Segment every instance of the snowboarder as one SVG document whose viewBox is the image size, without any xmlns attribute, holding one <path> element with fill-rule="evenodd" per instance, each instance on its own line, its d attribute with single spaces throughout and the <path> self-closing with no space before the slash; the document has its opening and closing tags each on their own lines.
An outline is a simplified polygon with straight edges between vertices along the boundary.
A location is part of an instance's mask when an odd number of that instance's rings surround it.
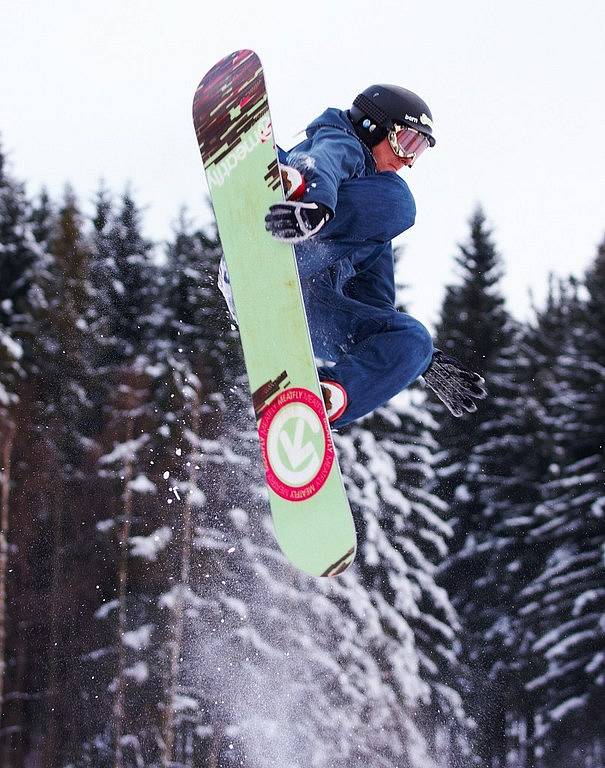
<svg viewBox="0 0 605 768">
<path fill-rule="evenodd" d="M 280 162 L 301 172 L 304 186 L 295 196 L 271 207 L 265 219 L 267 230 L 276 238 L 294 245 L 315 356 L 331 363 L 318 369 L 330 424 L 337 429 L 370 412 L 421 377 L 456 417 L 476 410 L 475 400 L 485 398 L 484 380 L 459 361 L 434 348 L 429 332 L 418 320 L 396 309 L 392 239 L 415 224 L 415 203 L 408 184 L 396 173 L 405 166 L 411 168 L 425 150 L 435 145 L 432 115 L 426 103 L 411 91 L 394 85 L 372 85 L 356 97 L 350 111 L 329 108 L 306 128 L 306 139 L 288 151 L 278 149 Z M 227 272 L 222 265 L 219 283 L 232 309 Z"/>
</svg>

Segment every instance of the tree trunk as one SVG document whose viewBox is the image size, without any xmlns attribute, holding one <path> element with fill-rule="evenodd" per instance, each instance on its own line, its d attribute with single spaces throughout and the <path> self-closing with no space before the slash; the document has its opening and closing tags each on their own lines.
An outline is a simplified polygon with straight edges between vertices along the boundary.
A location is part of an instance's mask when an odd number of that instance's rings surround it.
<svg viewBox="0 0 605 768">
<path fill-rule="evenodd" d="M 216 725 L 212 736 L 208 759 L 208 768 L 219 768 L 219 764 L 223 737 L 223 727 Z"/>
<path fill-rule="evenodd" d="M 180 565 L 180 576 L 170 629 L 168 684 L 164 712 L 162 762 L 163 768 L 169 768 L 173 757 L 174 735 L 174 699 L 178 684 L 180 664 L 182 660 L 184 622 L 184 591 L 189 586 L 192 540 L 192 513 L 191 494 L 187 492 L 183 513 Z M 196 399 L 192 407 L 193 408 L 191 429 L 194 435 L 198 435 L 199 429 L 199 392 L 196 392 Z M 188 484 L 190 488 L 194 488 L 199 473 L 195 468 L 196 462 L 191 459 L 188 475 Z"/>
<path fill-rule="evenodd" d="M 535 714 L 532 708 L 528 708 L 525 714 L 526 731 L 525 736 L 525 745 L 526 751 L 525 768 L 536 768 L 535 741 Z"/>
<path fill-rule="evenodd" d="M 31 743 L 25 744 L 30 735 L 30 725 L 24 712 L 24 705 L 26 682 L 26 670 L 31 651 L 26 645 L 26 641 L 21 639 L 17 648 L 15 662 L 15 667 L 11 674 L 12 692 L 16 696 L 5 714 L 5 723 L 0 734 L 0 765 L 4 768 L 22 768 L 25 761 L 25 752 L 31 750 Z"/>
<path fill-rule="evenodd" d="M 63 494 L 61 489 L 54 495 L 51 501 L 52 552 L 51 570 L 50 613 L 48 663 L 46 735 L 44 742 L 42 765 L 46 768 L 53 768 L 58 762 L 58 731 L 61 724 L 61 714 L 59 710 L 60 692 L 60 658 L 63 652 L 61 637 L 61 614 L 64 607 L 62 590 L 63 574 Z M 57 471 L 55 481 L 61 483 L 62 479 Z M 49 445 L 49 456 L 51 450 Z"/>
<path fill-rule="evenodd" d="M 6 625 L 6 580 L 8 557 L 9 505 L 11 474 L 11 461 L 15 432 L 15 424 L 11 421 L 6 422 L 2 445 L 2 460 L 0 482 L 0 723 L 2 718 L 4 691 L 4 683 L 6 666 L 5 659 Z"/>
<path fill-rule="evenodd" d="M 125 666 L 125 653 L 123 641 L 123 636 L 126 630 L 127 616 L 126 598 L 127 594 L 128 558 L 128 547 L 132 517 L 132 491 L 130 485 L 133 473 L 133 457 L 129 456 L 124 467 L 123 517 L 119 541 L 118 586 L 118 599 L 117 656 L 117 674 L 114 710 L 114 723 L 115 743 L 114 768 L 123 768 L 122 738 L 124 729 L 125 711 L 125 699 L 126 681 L 124 672 Z M 133 437 L 133 427 L 132 418 L 128 417 L 126 441 L 131 441 Z"/>
</svg>

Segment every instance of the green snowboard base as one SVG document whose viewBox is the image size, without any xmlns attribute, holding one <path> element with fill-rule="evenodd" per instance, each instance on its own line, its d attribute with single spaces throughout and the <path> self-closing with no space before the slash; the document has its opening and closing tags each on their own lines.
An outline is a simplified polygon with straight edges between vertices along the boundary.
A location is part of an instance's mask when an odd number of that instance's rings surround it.
<svg viewBox="0 0 605 768">
<path fill-rule="evenodd" d="M 193 104 L 193 118 L 230 279 L 258 429 L 277 541 L 288 560 L 300 570 L 320 577 L 342 573 L 354 560 L 356 544 L 355 530 L 338 463 L 320 389 L 293 248 L 272 238 L 264 227 L 264 218 L 271 204 L 284 200 L 262 67 L 256 53 L 241 49 L 224 58 L 207 73 L 196 91 Z"/>
</svg>

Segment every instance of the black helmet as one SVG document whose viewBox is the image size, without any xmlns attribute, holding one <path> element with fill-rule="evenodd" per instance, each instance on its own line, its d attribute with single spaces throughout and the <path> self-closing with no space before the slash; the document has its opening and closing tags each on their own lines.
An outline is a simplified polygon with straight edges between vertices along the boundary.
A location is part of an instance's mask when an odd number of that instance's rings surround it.
<svg viewBox="0 0 605 768">
<path fill-rule="evenodd" d="M 382 84 L 370 86 L 356 97 L 349 112 L 349 116 L 359 137 L 371 148 L 382 141 L 396 125 L 409 127 L 425 135 L 431 147 L 436 143 L 433 133 L 432 114 L 427 104 L 413 92 L 399 86 Z"/>
</svg>

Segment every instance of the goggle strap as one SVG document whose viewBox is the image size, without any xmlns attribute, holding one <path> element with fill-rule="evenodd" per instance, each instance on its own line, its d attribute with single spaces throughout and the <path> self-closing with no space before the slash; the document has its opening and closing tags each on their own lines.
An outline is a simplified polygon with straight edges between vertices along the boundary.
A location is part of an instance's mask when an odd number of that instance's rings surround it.
<svg viewBox="0 0 605 768">
<path fill-rule="evenodd" d="M 368 97 L 363 94 L 359 94 L 353 102 L 353 105 L 360 109 L 365 114 L 369 117 L 381 127 L 387 127 L 391 121 L 388 115 Z"/>
</svg>

